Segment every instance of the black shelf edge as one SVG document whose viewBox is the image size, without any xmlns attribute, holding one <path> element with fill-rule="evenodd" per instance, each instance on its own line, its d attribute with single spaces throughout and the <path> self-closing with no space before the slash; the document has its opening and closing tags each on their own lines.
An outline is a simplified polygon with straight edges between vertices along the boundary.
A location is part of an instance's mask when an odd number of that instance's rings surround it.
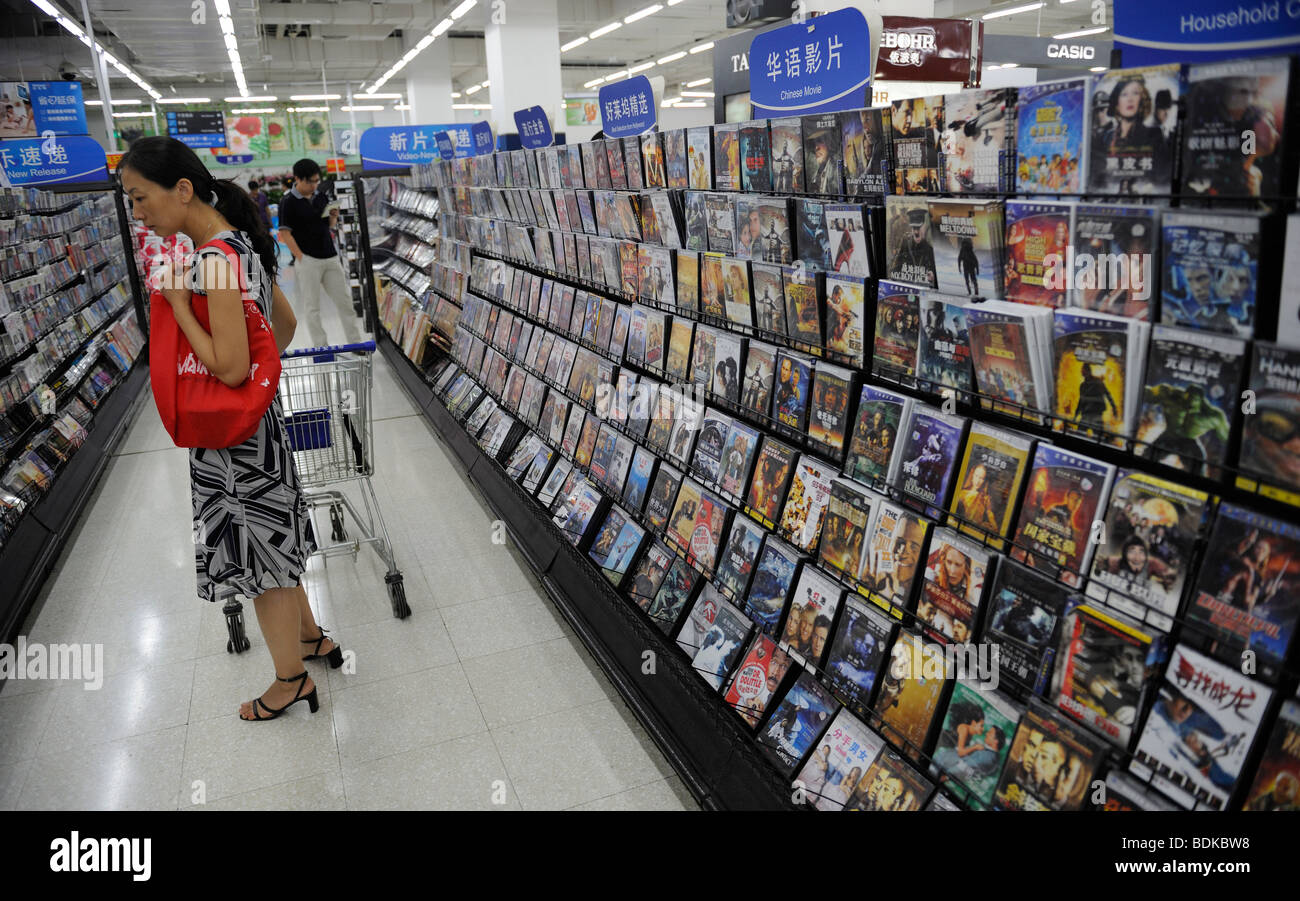
<svg viewBox="0 0 1300 901">
<path fill-rule="evenodd" d="M 12 644 L 33 608 L 52 565 L 59 557 L 108 463 L 145 396 L 143 389 L 148 380 L 147 360 L 137 358 L 137 362 L 96 409 L 86 440 L 58 474 L 49 490 L 28 509 L 0 549 L 0 570 L 6 574 L 0 585 L 0 640 Z"/>
<path fill-rule="evenodd" d="M 398 379 L 443 442 L 461 462 L 471 483 L 480 491 L 494 515 L 503 520 L 549 596 L 699 803 L 707 809 L 770 810 L 794 808 L 789 787 L 763 756 L 742 722 L 692 669 L 671 640 L 643 619 L 632 603 L 618 594 L 573 545 L 556 539 L 538 508 L 492 459 L 487 458 L 437 397 L 421 372 L 386 333 L 379 334 L 379 347 L 398 373 Z M 655 652 L 655 673 L 643 673 L 646 651 Z"/>
</svg>

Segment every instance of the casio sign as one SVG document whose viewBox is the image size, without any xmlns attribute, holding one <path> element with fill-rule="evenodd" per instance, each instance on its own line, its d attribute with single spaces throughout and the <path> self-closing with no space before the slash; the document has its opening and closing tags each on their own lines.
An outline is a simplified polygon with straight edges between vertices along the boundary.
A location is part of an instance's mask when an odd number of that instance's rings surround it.
<svg viewBox="0 0 1300 901">
<path fill-rule="evenodd" d="M 1057 59 L 1090 60 L 1095 58 L 1096 50 L 1095 46 L 1085 45 L 1049 44 L 1047 50 L 1047 57 Z"/>
</svg>

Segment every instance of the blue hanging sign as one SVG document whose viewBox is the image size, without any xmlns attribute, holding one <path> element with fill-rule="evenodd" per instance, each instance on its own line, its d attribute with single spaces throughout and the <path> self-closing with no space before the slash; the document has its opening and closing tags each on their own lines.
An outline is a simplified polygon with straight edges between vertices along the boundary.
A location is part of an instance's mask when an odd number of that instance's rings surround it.
<svg viewBox="0 0 1300 901">
<path fill-rule="evenodd" d="M 74 81 L 35 81 L 29 83 L 29 92 L 37 133 L 44 134 L 51 131 L 58 135 L 89 135 L 81 83 Z"/>
<path fill-rule="evenodd" d="M 254 159 L 254 154 L 220 154 L 215 157 L 217 162 L 224 165 L 244 165 L 252 162 Z"/>
<path fill-rule="evenodd" d="M 471 144 L 470 126 L 454 124 L 428 124 L 430 125 L 380 126 L 368 128 L 361 135 L 359 146 L 363 169 L 387 169 L 427 163 L 440 159 L 438 144 L 436 137 L 439 132 L 454 134 L 453 140 L 458 148 L 463 145 L 467 147 Z M 471 155 L 466 152 L 456 154 L 466 156 Z"/>
<path fill-rule="evenodd" d="M 450 160 L 455 158 L 455 148 L 451 136 L 445 131 L 440 131 L 435 133 L 435 140 L 439 154 L 442 160 Z"/>
<path fill-rule="evenodd" d="M 1237 0 L 1180 0 L 1175 11 L 1161 4 L 1131 0 L 1114 0 L 1114 33 L 1116 46 L 1122 49 L 1122 63 L 1124 67 L 1172 62 L 1197 62 L 1236 57 L 1287 54 L 1300 50 L 1300 4 L 1292 0 L 1265 0 L 1243 4 Z"/>
<path fill-rule="evenodd" d="M 472 144 L 468 155 L 476 156 L 491 153 L 494 148 L 494 139 L 491 125 L 485 121 L 480 121 L 472 124 L 471 130 Z M 460 147 L 458 143 L 457 149 L 460 156 Z"/>
<path fill-rule="evenodd" d="M 750 95 L 754 118 L 771 118 L 793 114 L 801 115 L 859 108 L 869 105 L 871 68 L 871 43 L 868 25 L 861 11 L 852 7 L 755 35 L 749 53 Z"/>
<path fill-rule="evenodd" d="M 635 136 L 654 130 L 657 120 L 657 105 L 653 89 L 648 79 L 642 74 L 631 78 L 602 86 L 598 97 L 602 128 L 607 139 Z"/>
<path fill-rule="evenodd" d="M 526 109 L 515 111 L 514 116 L 521 144 L 524 148 L 535 149 L 550 146 L 553 142 L 553 135 L 549 119 L 540 106 L 534 106 Z"/>
<path fill-rule="evenodd" d="M 100 182 L 108 180 L 106 152 L 98 142 L 87 136 L 57 136 L 52 133 L 46 137 L 0 141 L 0 163 L 13 186 L 20 186 L 78 182 Z"/>
</svg>

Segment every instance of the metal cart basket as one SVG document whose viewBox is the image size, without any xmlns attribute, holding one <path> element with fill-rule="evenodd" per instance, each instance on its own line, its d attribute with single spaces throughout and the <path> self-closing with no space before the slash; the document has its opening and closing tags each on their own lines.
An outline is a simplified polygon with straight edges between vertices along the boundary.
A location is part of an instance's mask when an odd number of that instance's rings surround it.
<svg viewBox="0 0 1300 901">
<path fill-rule="evenodd" d="M 385 578 L 394 616 L 402 619 L 410 615 L 403 584 L 370 477 L 374 472 L 371 394 L 374 341 L 355 344 L 291 351 L 283 354 L 279 398 L 284 415 L 283 424 L 292 449 L 299 481 L 310 508 L 329 507 L 333 544 L 325 544 L 318 533 L 316 554 L 328 557 L 349 554 L 355 559 L 362 544 L 371 544 L 388 568 Z M 227 652 L 241 652 L 249 648 L 240 600 L 232 597 L 223 607 L 229 634 Z M 340 487 L 346 482 L 358 482 L 363 514 Z M 344 516 L 346 510 L 356 537 L 349 539 Z"/>
</svg>

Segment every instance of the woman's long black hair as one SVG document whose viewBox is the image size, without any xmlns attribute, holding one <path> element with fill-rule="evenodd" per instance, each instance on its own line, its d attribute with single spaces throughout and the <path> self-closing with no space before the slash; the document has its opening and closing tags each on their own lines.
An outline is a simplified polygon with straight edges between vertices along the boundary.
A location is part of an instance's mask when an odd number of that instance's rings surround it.
<svg viewBox="0 0 1300 901">
<path fill-rule="evenodd" d="M 129 167 L 148 180 L 168 189 L 174 187 L 181 178 L 189 179 L 199 200 L 209 202 L 215 193 L 215 208 L 234 228 L 247 234 L 269 277 L 274 282 L 277 270 L 277 246 L 262 221 L 258 210 L 246 191 L 231 181 L 213 177 L 197 154 L 187 145 L 171 137 L 153 136 L 140 138 L 133 142 L 118 164 L 118 172 Z"/>
</svg>

